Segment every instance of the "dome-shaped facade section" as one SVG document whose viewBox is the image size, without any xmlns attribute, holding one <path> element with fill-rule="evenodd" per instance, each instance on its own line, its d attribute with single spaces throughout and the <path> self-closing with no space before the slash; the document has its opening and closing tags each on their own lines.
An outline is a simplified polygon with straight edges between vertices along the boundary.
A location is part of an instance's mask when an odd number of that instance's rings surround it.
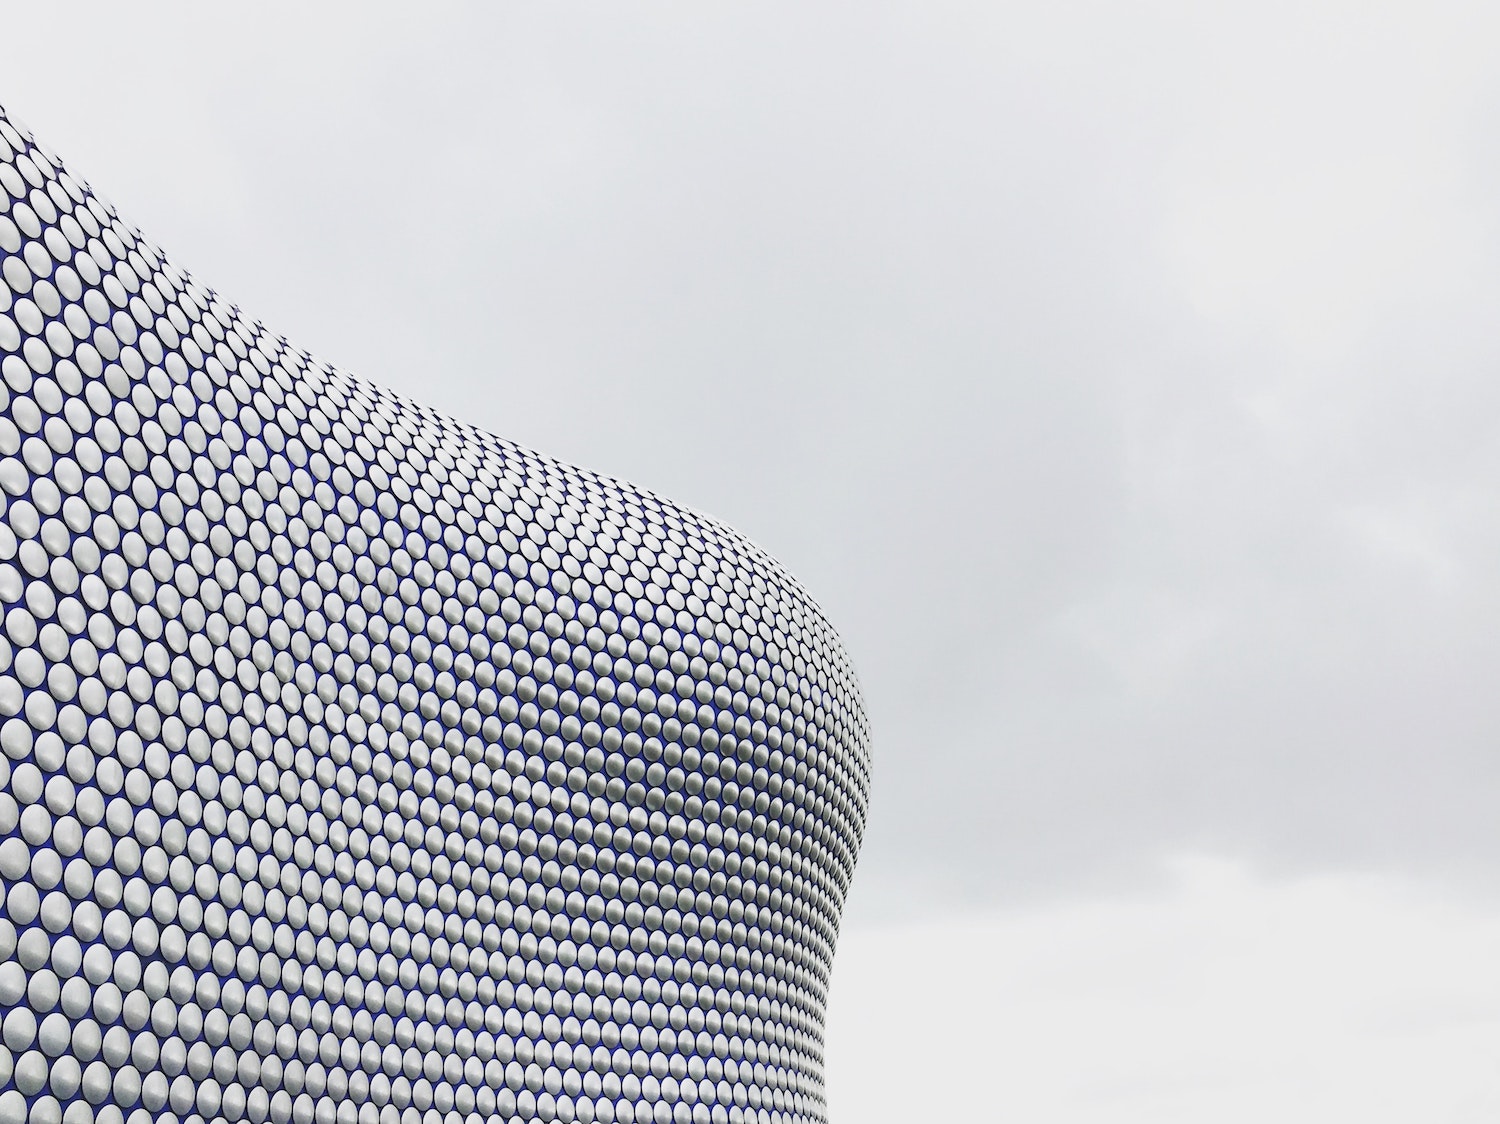
<svg viewBox="0 0 1500 1124">
<path fill-rule="evenodd" d="M 136 1124 L 199 1121 L 316 1124 L 512 1121 L 794 1122 L 823 1120 L 822 1019 L 838 923 L 864 825 L 869 775 L 866 723 L 851 663 L 819 608 L 776 562 L 733 530 L 640 489 L 538 456 L 311 359 L 175 267 L 11 121 L 0 115 L 0 1111 L 0 1124 Z"/>
</svg>

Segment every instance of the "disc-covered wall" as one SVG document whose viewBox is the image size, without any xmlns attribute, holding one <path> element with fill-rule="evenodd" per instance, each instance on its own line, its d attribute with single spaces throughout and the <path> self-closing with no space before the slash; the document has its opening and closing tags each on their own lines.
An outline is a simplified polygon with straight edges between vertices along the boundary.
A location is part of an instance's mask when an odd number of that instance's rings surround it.
<svg viewBox="0 0 1500 1124">
<path fill-rule="evenodd" d="M 866 724 L 851 664 L 819 608 L 774 561 L 734 531 L 639 489 L 555 462 L 427 410 L 306 356 L 175 267 L 0 113 L 0 916 L 0 1124 L 137 1124 L 217 1120 L 311 1124 L 512 1121 L 823 1121 L 822 1016 L 838 922 L 863 828 L 869 776 Z"/>
</svg>

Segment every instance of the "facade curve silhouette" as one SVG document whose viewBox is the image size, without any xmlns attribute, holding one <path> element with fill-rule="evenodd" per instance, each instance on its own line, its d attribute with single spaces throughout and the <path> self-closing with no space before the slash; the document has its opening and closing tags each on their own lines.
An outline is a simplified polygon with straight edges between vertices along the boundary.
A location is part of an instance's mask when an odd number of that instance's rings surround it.
<svg viewBox="0 0 1500 1124">
<path fill-rule="evenodd" d="M 307 356 L 177 269 L 3 112 L 0 116 L 0 1124 L 634 1122 L 728 1124 L 823 1121 L 822 1020 L 839 918 L 863 830 L 870 774 L 866 721 L 850 660 L 819 608 L 775 561 L 733 530 L 643 490 L 565 465 L 446 418 Z"/>
</svg>

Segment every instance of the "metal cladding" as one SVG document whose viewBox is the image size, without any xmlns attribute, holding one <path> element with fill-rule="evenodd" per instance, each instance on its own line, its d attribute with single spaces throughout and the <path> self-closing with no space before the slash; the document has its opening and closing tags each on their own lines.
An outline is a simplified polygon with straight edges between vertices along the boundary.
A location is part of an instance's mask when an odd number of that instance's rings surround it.
<svg viewBox="0 0 1500 1124">
<path fill-rule="evenodd" d="M 0 940 L 0 1124 L 134 1124 L 211 1121 L 331 1124 L 509 1121 L 795 1122 L 824 1120 L 821 1026 L 839 918 L 864 825 L 869 775 L 866 722 L 851 664 L 820 610 L 772 558 L 730 529 L 637 488 L 553 461 L 427 410 L 308 357 L 178 270 L 10 119 L 0 116 Z"/>
</svg>

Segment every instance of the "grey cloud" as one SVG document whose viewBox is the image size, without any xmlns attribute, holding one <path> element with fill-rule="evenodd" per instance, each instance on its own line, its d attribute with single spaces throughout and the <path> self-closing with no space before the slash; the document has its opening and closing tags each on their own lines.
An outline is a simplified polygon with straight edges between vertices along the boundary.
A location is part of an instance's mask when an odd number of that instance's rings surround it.
<svg viewBox="0 0 1500 1124">
<path fill-rule="evenodd" d="M 941 894 L 1007 898 L 1139 871 L 1161 850 L 1220 846 L 1289 865 L 1369 864 L 1492 870 L 1500 859 L 1486 795 L 1496 788 L 1495 471 L 1496 120 L 1485 59 L 1496 35 L 1478 8 L 1228 7 L 1211 16 L 1192 5 L 811 6 L 731 11 L 672 5 L 496 10 L 458 5 L 313 10 L 275 4 L 228 16 L 182 6 L 15 8 L 3 21 L 37 48 L 7 62 L 4 98 L 180 261 L 295 341 L 344 366 L 514 439 L 665 492 L 731 521 L 775 552 L 823 600 L 861 667 L 877 730 L 876 804 L 856 908 L 891 909 L 935 863 Z"/>
</svg>

